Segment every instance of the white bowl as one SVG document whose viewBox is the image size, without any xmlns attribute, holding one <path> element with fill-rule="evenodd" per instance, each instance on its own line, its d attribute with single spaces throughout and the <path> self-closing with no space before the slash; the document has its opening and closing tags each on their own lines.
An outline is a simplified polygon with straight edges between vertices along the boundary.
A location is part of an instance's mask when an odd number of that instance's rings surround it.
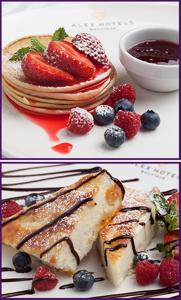
<svg viewBox="0 0 181 300">
<path fill-rule="evenodd" d="M 132 79 L 141 86 L 147 89 L 159 92 L 168 92 L 176 90 L 179 88 L 179 65 L 160 65 L 152 63 L 145 62 L 138 59 L 129 54 L 127 50 L 132 47 L 141 42 L 148 40 L 165 40 L 179 44 L 179 32 L 175 29 L 160 27 L 152 27 L 146 28 L 141 27 L 130 31 L 125 34 L 121 37 L 119 46 L 120 48 L 120 60 L 123 65 Z"/>
</svg>

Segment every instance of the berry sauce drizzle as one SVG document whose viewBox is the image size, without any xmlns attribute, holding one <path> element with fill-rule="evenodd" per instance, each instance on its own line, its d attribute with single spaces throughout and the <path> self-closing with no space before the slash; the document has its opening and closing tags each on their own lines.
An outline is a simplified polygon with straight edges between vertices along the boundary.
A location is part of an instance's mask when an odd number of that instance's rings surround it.
<svg viewBox="0 0 181 300">
<path fill-rule="evenodd" d="M 66 127 L 68 119 L 68 114 L 56 115 L 45 115 L 31 112 L 26 109 L 22 108 L 16 104 L 6 95 L 6 96 L 13 106 L 21 113 L 25 116 L 31 121 L 35 124 L 42 128 L 47 134 L 49 138 L 52 142 L 58 142 L 60 141 L 58 137 L 57 136 L 57 132 L 62 129 Z M 51 147 L 52 150 L 58 152 L 62 154 L 69 154 L 71 150 L 73 147 L 73 145 L 69 143 L 58 143 L 60 144 Z"/>
</svg>

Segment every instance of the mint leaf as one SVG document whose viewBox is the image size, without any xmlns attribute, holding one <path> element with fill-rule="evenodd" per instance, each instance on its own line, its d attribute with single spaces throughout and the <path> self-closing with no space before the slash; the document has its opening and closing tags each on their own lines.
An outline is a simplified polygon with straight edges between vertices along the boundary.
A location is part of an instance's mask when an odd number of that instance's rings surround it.
<svg viewBox="0 0 181 300">
<path fill-rule="evenodd" d="M 31 48 L 29 47 L 25 47 L 23 48 L 22 48 L 15 52 L 11 58 L 10 57 L 10 61 L 19 61 L 23 59 L 21 58 L 23 58 L 25 54 L 29 53 L 31 50 Z"/>
<path fill-rule="evenodd" d="M 44 45 L 39 42 L 36 38 L 32 38 L 31 41 L 31 47 L 27 47 L 21 48 L 16 52 L 13 55 L 10 59 L 10 61 L 18 61 L 22 60 L 24 56 L 28 53 L 33 51 L 38 52 L 42 52 L 47 48 Z"/>
<path fill-rule="evenodd" d="M 173 231 L 178 229 L 179 227 L 179 217 L 176 201 L 173 201 L 168 207 L 168 212 L 166 216 L 164 217 L 165 223 L 166 221 L 168 231 Z"/>
<path fill-rule="evenodd" d="M 152 195 L 152 199 L 151 199 L 155 206 L 159 217 L 160 215 L 163 222 L 164 221 L 166 227 L 168 231 L 173 231 L 178 229 L 179 227 L 179 213 L 177 207 L 177 203 L 178 202 L 174 201 L 170 204 L 168 204 L 168 203 L 164 196 L 160 194 L 156 194 L 156 193 Z"/>
<path fill-rule="evenodd" d="M 164 252 L 165 250 L 165 245 L 163 243 L 159 243 L 156 245 L 156 249 L 160 252 Z"/>
<path fill-rule="evenodd" d="M 168 205 L 166 199 L 160 194 L 156 194 L 156 193 L 152 195 L 152 201 L 154 204 L 159 215 L 163 216 L 167 215 L 168 207 Z"/>
<path fill-rule="evenodd" d="M 52 37 L 52 41 L 59 41 L 64 40 L 67 36 L 68 38 L 68 34 L 66 33 L 64 28 L 62 27 L 61 27 L 55 31 Z"/>
<path fill-rule="evenodd" d="M 33 38 L 31 39 L 31 43 L 32 47 L 31 45 L 31 51 L 41 52 L 45 52 L 44 51 L 46 47 L 42 44 L 35 38 Z"/>
</svg>

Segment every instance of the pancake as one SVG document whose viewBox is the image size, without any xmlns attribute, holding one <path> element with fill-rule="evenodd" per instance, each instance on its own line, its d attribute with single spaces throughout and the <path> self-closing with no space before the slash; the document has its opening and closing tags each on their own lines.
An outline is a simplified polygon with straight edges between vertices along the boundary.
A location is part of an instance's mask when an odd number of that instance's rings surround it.
<svg viewBox="0 0 181 300">
<path fill-rule="evenodd" d="M 3 53 L 3 63 L 2 72 L 3 78 L 2 85 L 4 91 L 12 101 L 21 106 L 29 106 L 30 111 L 33 107 L 41 109 L 41 113 L 44 113 L 41 108 L 50 109 L 52 113 L 58 114 L 57 110 L 62 110 L 58 113 L 68 112 L 73 108 L 78 106 L 83 107 L 86 109 L 96 107 L 98 103 L 103 103 L 108 98 L 107 95 L 110 94 L 111 90 L 116 78 L 116 71 L 113 66 L 107 67 L 103 66 L 97 68 L 95 76 L 89 80 L 80 82 L 80 81 L 71 86 L 56 87 L 50 86 L 41 86 L 29 83 L 27 81 L 21 68 L 21 62 L 9 61 L 10 57 L 20 48 L 30 46 L 32 37 L 36 37 L 46 47 L 51 40 L 51 35 L 40 35 L 38 36 L 29 36 L 13 41 L 4 48 Z M 71 42 L 71 38 L 66 38 L 65 41 Z"/>
</svg>

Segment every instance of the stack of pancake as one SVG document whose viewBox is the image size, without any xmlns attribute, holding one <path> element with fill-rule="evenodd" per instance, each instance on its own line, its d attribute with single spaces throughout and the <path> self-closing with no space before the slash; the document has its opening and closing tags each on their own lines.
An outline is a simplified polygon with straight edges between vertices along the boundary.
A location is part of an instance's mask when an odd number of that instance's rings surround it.
<svg viewBox="0 0 181 300">
<path fill-rule="evenodd" d="M 79 107 L 90 110 L 105 102 L 108 98 L 116 79 L 116 71 L 112 65 L 108 68 L 102 67 L 98 69 L 94 78 L 86 81 L 79 82 L 71 86 L 58 87 L 46 86 L 41 86 L 33 84 L 27 82 L 25 77 L 21 68 L 21 61 L 11 61 L 9 60 L 16 51 L 20 48 L 30 46 L 31 36 L 16 40 L 5 47 L 3 51 L 3 77 L 2 81 L 4 93 L 16 104 L 30 111 L 35 112 L 49 114 L 60 114 L 69 113 L 72 108 Z M 42 35 L 37 37 L 40 42 L 46 46 L 51 39 L 51 35 Z"/>
</svg>

